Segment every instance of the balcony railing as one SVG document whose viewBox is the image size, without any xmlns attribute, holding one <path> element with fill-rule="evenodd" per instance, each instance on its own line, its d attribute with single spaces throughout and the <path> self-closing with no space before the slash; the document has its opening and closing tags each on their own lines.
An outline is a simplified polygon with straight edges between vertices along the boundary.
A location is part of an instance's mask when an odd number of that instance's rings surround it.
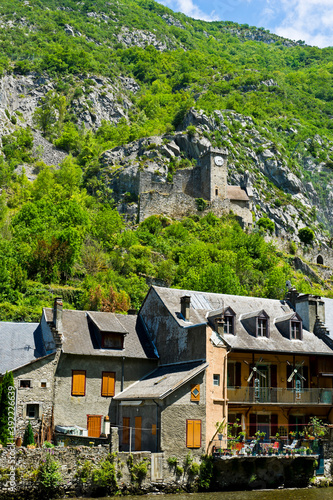
<svg viewBox="0 0 333 500">
<path fill-rule="evenodd" d="M 275 388 L 242 387 L 241 387 L 228 387 L 227 392 L 229 403 L 240 403 L 259 404 L 263 403 L 315 405 L 333 405 L 333 389 L 320 388 L 310 389 L 297 389 Z"/>
</svg>

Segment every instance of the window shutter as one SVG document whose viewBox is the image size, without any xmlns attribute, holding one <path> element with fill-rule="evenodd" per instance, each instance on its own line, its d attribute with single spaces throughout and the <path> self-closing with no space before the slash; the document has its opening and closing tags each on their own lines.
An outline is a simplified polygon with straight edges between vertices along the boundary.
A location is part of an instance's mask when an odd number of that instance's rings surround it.
<svg viewBox="0 0 333 500">
<path fill-rule="evenodd" d="M 155 436 L 157 432 L 157 428 L 156 424 L 152 424 L 152 435 Z"/>
<path fill-rule="evenodd" d="M 186 446 L 189 448 L 200 448 L 201 446 L 201 420 L 187 420 L 186 437 Z"/>
<path fill-rule="evenodd" d="M 272 414 L 271 417 L 271 436 L 275 436 L 277 434 L 278 430 L 278 415 L 276 414 Z"/>
<path fill-rule="evenodd" d="M 191 386 L 191 401 L 197 402 L 200 401 L 200 384 L 196 384 Z"/>
<path fill-rule="evenodd" d="M 201 444 L 201 421 L 199 420 L 195 420 L 194 423 L 194 428 L 193 447 L 195 448 L 200 448 Z"/>
<path fill-rule="evenodd" d="M 309 373 L 308 366 L 303 366 L 303 376 L 305 379 L 306 380 L 302 380 L 304 389 L 309 387 Z"/>
<path fill-rule="evenodd" d="M 73 370 L 72 373 L 72 395 L 80 396 L 84 396 L 85 394 L 85 386 L 86 372 L 82 370 Z"/>
<path fill-rule="evenodd" d="M 141 451 L 141 441 L 142 417 L 135 417 L 135 451 Z"/>
<path fill-rule="evenodd" d="M 125 444 L 129 444 L 130 423 L 130 418 L 128 417 L 123 417 L 123 422 L 122 439 L 122 443 Z"/>
<path fill-rule="evenodd" d="M 271 385 L 272 388 L 277 388 L 277 365 L 271 365 L 270 367 Z"/>
<path fill-rule="evenodd" d="M 292 389 L 294 386 L 294 379 L 293 379 L 289 382 L 288 383 L 288 378 L 289 378 L 293 371 L 293 366 L 287 364 L 286 369 L 287 367 L 287 372 L 286 376 L 287 380 L 287 387 L 288 389 Z"/>
<path fill-rule="evenodd" d="M 110 397 L 114 396 L 115 392 L 115 373 L 113 372 L 103 372 L 102 375 L 102 388 L 101 395 L 103 396 Z"/>
<path fill-rule="evenodd" d="M 242 385 L 241 382 L 241 364 L 240 362 L 236 362 L 235 367 L 235 385 L 239 387 Z"/>
</svg>

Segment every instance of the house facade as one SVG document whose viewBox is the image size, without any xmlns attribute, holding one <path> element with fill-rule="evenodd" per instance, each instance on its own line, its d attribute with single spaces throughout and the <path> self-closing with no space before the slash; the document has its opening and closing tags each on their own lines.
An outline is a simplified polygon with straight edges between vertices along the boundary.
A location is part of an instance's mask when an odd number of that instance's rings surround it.
<svg viewBox="0 0 333 500">
<path fill-rule="evenodd" d="M 300 431 L 313 415 L 324 421 L 333 423 L 333 349 L 333 343 L 324 325 L 325 319 L 324 303 L 318 296 L 300 295 L 293 291 L 285 301 L 152 287 L 143 303 L 139 315 L 159 355 L 159 366 L 155 372 L 116 396 L 113 403 L 118 403 L 121 408 L 118 423 L 120 427 L 138 417 L 151 418 L 156 414 L 156 428 L 159 432 L 151 451 L 166 451 L 179 454 L 189 452 L 198 453 L 209 452 L 218 442 L 217 429 L 220 422 L 238 423 L 249 438 L 259 431 L 265 433 L 266 438 L 274 437 L 278 433 L 286 438 L 290 431 Z M 127 435 L 119 441 L 127 444 Z M 200 373 L 190 370 L 194 365 Z"/>
</svg>

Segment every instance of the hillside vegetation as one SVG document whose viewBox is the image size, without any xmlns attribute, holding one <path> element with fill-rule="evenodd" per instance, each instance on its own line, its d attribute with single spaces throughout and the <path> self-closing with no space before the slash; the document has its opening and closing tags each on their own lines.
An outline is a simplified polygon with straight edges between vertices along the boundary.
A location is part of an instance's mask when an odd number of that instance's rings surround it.
<svg viewBox="0 0 333 500">
<path fill-rule="evenodd" d="M 0 103 L 0 128 L 2 135 L 2 154 L 0 158 L 0 319 L 38 320 L 42 306 L 51 304 L 53 294 L 63 295 L 67 307 L 120 311 L 139 307 L 153 277 L 170 286 L 230 293 L 282 298 L 286 279 L 291 279 L 303 291 L 313 291 L 312 284 L 293 270 L 291 256 L 280 254 L 262 238 L 265 231 L 277 231 L 300 244 L 299 231 L 308 227 L 322 245 L 331 245 L 333 168 L 333 49 L 320 49 L 280 38 L 262 29 L 228 22 L 207 22 L 190 19 L 150 0 L 116 2 L 56 0 L 2 0 L 0 7 L 0 86 L 6 87 L 8 98 Z M 156 216 L 130 228 L 115 210 L 114 196 L 107 182 L 110 171 L 101 161 L 103 153 L 145 137 L 172 135 L 176 129 L 216 146 L 229 148 L 229 183 L 238 183 L 240 175 L 249 170 L 255 189 L 254 218 L 262 223 L 251 235 L 243 232 L 231 215 L 220 220 L 209 213 L 202 218 L 196 214 L 181 221 L 173 221 Z M 42 147 L 34 145 L 38 131 L 49 142 L 66 153 L 58 169 L 45 160 Z M 186 125 L 186 117 L 191 109 L 201 110 L 214 126 Z M 184 156 L 169 167 L 169 182 L 175 169 L 190 166 L 192 159 Z M 128 203 L 132 203 L 131 193 L 126 193 Z M 109 120 L 102 114 L 109 108 Z M 24 174 L 34 172 L 29 181 Z M 295 254 L 295 243 L 289 249 Z"/>
</svg>

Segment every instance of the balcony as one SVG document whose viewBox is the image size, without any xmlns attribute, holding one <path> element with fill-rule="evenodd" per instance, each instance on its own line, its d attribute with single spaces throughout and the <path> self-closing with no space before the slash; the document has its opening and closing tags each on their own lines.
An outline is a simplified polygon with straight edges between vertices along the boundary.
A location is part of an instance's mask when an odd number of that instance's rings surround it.
<svg viewBox="0 0 333 500">
<path fill-rule="evenodd" d="M 227 392 L 229 403 L 246 404 L 267 404 L 290 405 L 333 405 L 333 389 L 322 388 L 310 389 L 297 389 L 275 388 L 241 387 L 228 387 Z"/>
</svg>

